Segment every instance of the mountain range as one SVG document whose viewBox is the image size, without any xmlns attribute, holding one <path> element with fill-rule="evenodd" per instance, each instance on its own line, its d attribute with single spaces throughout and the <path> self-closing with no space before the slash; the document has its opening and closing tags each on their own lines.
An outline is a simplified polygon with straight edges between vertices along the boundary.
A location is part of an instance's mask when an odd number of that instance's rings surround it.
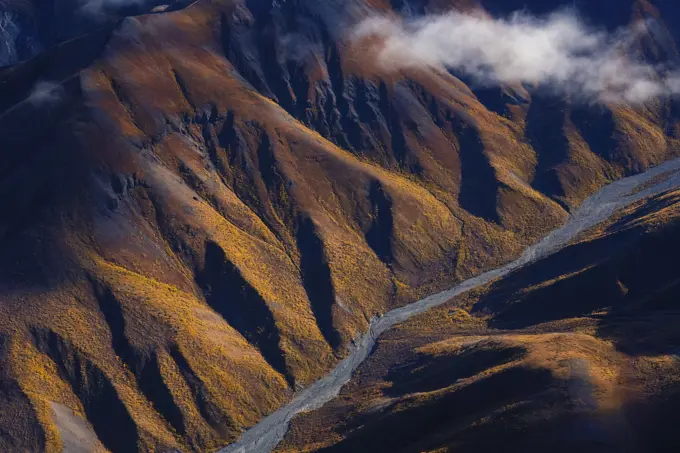
<svg viewBox="0 0 680 453">
<path fill-rule="evenodd" d="M 476 72 L 414 58 L 391 63 L 384 58 L 389 26 L 367 34 L 356 31 L 369 17 L 393 26 L 397 39 L 414 26 L 413 44 L 428 20 L 467 17 L 482 24 L 524 24 L 527 19 L 506 19 L 516 12 L 538 18 L 567 8 L 596 43 L 622 40 L 626 49 L 610 48 L 640 62 L 633 69 L 661 71 L 661 79 L 642 77 L 643 87 L 670 87 L 680 44 L 679 6 L 671 0 L 524 1 L 422 0 L 201 0 L 190 3 L 11 1 L 1 3 L 0 102 L 0 396 L 0 451 L 95 451 L 128 452 L 213 451 L 234 441 L 243 432 L 331 369 L 375 316 L 516 258 L 524 248 L 560 225 L 588 195 L 610 182 L 677 156 L 680 149 L 680 105 L 673 92 L 652 94 L 642 102 L 629 102 L 630 86 L 593 91 L 590 84 L 567 89 L 549 77 L 541 83 L 488 79 Z M 633 294 L 642 311 L 659 278 L 664 285 L 675 280 L 649 266 L 616 284 L 610 269 L 632 264 L 630 240 L 655 242 L 648 252 L 673 247 L 672 194 L 653 200 L 628 217 L 584 239 L 583 252 L 570 248 L 494 285 L 486 296 L 460 312 L 461 325 L 490 323 L 520 332 L 461 350 L 456 342 L 427 349 L 432 371 L 395 371 L 395 387 L 438 389 L 441 370 L 461 360 L 481 369 L 505 366 L 521 382 L 550 386 L 547 371 L 526 372 L 526 361 L 551 351 L 552 332 L 528 347 L 520 337 L 532 325 L 580 316 L 613 305 L 601 299 Z M 595 335 L 616 345 L 574 336 L 573 346 L 591 359 L 624 362 L 610 350 L 632 334 L 627 325 L 604 322 Z M 372 428 L 361 431 L 376 442 L 414 418 L 388 418 L 388 426 L 367 416 Z M 460 397 L 439 394 L 405 404 L 431 414 Z M 664 234 L 644 235 L 638 223 L 659 228 Z M 430 440 L 427 445 L 449 449 L 448 440 Z M 489 432 L 468 430 L 470 443 Z M 313 450 L 286 440 L 292 451 Z M 671 368 L 648 372 L 670 377 Z M 634 259 L 654 262 L 654 254 Z"/>
</svg>

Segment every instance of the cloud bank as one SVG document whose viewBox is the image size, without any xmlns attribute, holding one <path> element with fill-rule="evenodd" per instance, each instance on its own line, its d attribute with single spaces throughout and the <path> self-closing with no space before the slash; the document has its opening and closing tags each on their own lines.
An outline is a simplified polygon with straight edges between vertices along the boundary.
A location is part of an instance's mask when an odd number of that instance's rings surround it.
<svg viewBox="0 0 680 453">
<path fill-rule="evenodd" d="M 572 12 L 560 12 L 544 17 L 537 17 L 520 12 L 507 18 L 497 19 L 478 13 L 451 12 L 446 14 L 425 16 L 408 22 L 383 16 L 366 18 L 353 31 L 353 39 L 372 37 L 379 47 L 378 62 L 384 69 L 395 71 L 411 67 L 445 67 L 468 76 L 481 85 L 498 85 L 518 82 L 547 89 L 555 93 L 590 102 L 625 103 L 638 104 L 656 98 L 680 94 L 680 73 L 654 66 L 634 57 L 632 49 L 635 39 L 643 31 L 642 27 L 625 29 L 610 33 L 590 28 Z"/>
</svg>

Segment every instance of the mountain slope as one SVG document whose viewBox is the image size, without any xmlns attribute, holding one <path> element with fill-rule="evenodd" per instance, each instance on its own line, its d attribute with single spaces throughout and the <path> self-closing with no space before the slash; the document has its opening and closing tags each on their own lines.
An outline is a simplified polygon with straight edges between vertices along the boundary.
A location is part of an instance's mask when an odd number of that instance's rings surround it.
<svg viewBox="0 0 680 453">
<path fill-rule="evenodd" d="M 449 304 L 408 321 L 387 334 L 339 398 L 322 409 L 297 418 L 279 451 L 321 451 L 325 452 L 496 451 L 675 451 L 679 445 L 669 420 L 678 407 L 677 313 L 678 275 L 673 264 L 678 245 L 677 236 L 680 195 L 676 190 L 649 199 L 625 210 L 605 224 L 588 232 L 568 247 L 547 258 L 539 260 L 482 289 L 452 300 Z"/>
<path fill-rule="evenodd" d="M 345 28 L 371 11 L 385 13 L 404 7 L 383 2 L 281 2 L 216 0 L 199 2 L 181 11 L 127 18 L 91 34 L 62 43 L 32 59 L 0 71 L 0 150 L 4 164 L 0 172 L 0 244 L 0 336 L 3 396 L 15 415 L 2 420 L 1 450 L 58 451 L 74 439 L 70 432 L 77 425 L 86 449 L 117 451 L 209 451 L 232 441 L 240 431 L 291 398 L 295 390 L 324 375 L 373 316 L 504 261 L 567 218 L 566 212 L 607 181 L 658 163 L 677 152 L 677 112 L 672 101 L 657 101 L 643 107 L 578 105 L 537 95 L 510 102 L 509 88 L 480 92 L 445 71 L 421 68 L 389 73 L 373 63 L 376 50 L 369 43 L 350 40 Z M 447 2 L 432 2 L 423 8 L 447 8 Z"/>
</svg>

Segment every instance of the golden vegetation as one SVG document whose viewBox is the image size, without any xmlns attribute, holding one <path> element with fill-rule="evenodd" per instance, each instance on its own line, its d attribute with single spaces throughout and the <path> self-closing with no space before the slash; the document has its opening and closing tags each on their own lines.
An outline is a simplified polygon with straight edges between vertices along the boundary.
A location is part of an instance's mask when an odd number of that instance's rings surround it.
<svg viewBox="0 0 680 453">
<path fill-rule="evenodd" d="M 488 110 L 464 83 L 449 74 L 415 69 L 399 75 L 385 74 L 368 63 L 364 48 L 333 42 L 342 74 L 329 73 L 330 55 L 315 55 L 300 65 L 300 79 L 309 86 L 294 90 L 304 114 L 256 90 L 242 62 L 226 58 L 224 22 L 232 19 L 236 6 L 231 0 L 201 1 L 186 10 L 125 19 L 115 30 L 96 61 L 74 72 L 81 91 L 72 100 L 74 111 L 54 119 L 57 129 L 75 130 L 67 140 L 60 135 L 49 145 L 58 151 L 84 148 L 86 177 L 77 176 L 77 193 L 43 217 L 60 224 L 56 235 L 75 262 L 46 288 L 13 289 L 0 294 L 0 332 L 11 338 L 10 373 L 35 409 L 47 452 L 60 451 L 60 435 L 53 420 L 51 402 L 63 404 L 101 433 L 84 406 L 89 395 L 78 394 L 75 375 L 93 375 L 131 421 L 139 452 L 162 448 L 208 451 L 233 440 L 237 434 L 288 400 L 299 385 L 307 385 L 329 370 L 372 317 L 516 257 L 525 246 L 563 221 L 568 213 L 557 202 L 573 207 L 610 179 L 647 167 L 673 154 L 677 143 L 665 135 L 653 111 L 615 108 L 613 118 L 622 161 L 608 162 L 568 120 L 563 127 L 569 146 L 567 158 L 555 166 L 564 196 L 549 196 L 534 187 L 541 156 L 526 140 L 526 106 L 515 106 L 511 116 Z M 214 264 L 207 261 L 207 244 L 215 244 L 244 287 L 270 311 L 285 371 L 277 370 L 245 333 L 218 314 L 219 304 L 242 304 L 242 316 L 250 316 L 248 301 L 237 292 L 216 302 L 201 278 Z M 340 113 L 343 94 L 330 78 L 335 76 L 380 95 L 390 111 L 405 91 L 414 111 L 394 113 L 392 130 L 371 133 L 372 121 L 360 120 L 357 135 L 375 138 L 346 149 L 340 143 L 350 130 L 323 131 L 323 125 L 309 123 L 305 113 L 318 120 Z M 487 319 L 472 313 L 476 292 L 400 327 L 400 334 L 487 333 Z M 490 207 L 488 214 L 474 213 L 460 202 L 463 187 L 477 187 Z M 309 218 L 320 251 L 310 251 L 301 245 L 300 222 Z M 306 282 L 303 259 L 312 260 L 310 268 L 328 268 L 328 282 Z M 590 339 L 578 337 L 565 358 L 587 358 Z M 38 215 L 25 226 L 38 237 L 53 226 Z M 284 71 L 258 54 L 251 61 L 276 78 Z M 534 359 L 560 342 L 546 336 L 535 342 Z M 168 390 L 162 398 L 145 390 L 143 373 L 157 374 L 152 387 Z M 334 349 L 323 335 L 324 328 L 337 332 L 342 342 Z M 331 290 L 313 301 L 314 283 L 325 283 Z M 34 152 L 31 144 L 11 151 L 21 158 Z M 346 99 L 354 110 L 369 109 L 356 99 Z M 526 337 L 506 337 L 507 344 L 528 343 Z M 248 319 L 258 330 L 262 334 L 264 320 Z M 318 311 L 327 309 L 331 318 L 326 326 Z M 532 364 L 559 371 L 559 363 Z M 606 375 L 605 365 L 594 365 L 597 375 Z M 48 346 L 42 335 L 64 347 Z M 375 1 L 371 5 L 387 9 L 387 2 Z M 403 150 L 389 142 L 403 140 Z M 474 184 L 485 173 L 484 186 Z"/>
<path fill-rule="evenodd" d="M 644 450 L 651 445 L 668 446 L 674 442 L 674 433 L 666 432 L 661 418 L 677 410 L 677 336 L 673 332 L 677 314 L 677 276 L 648 291 L 639 291 L 648 278 L 625 270 L 637 266 L 628 258 L 641 248 L 660 262 L 646 262 L 649 267 L 658 268 L 675 253 L 680 204 L 680 193 L 672 191 L 640 202 L 617 213 L 612 219 L 582 234 L 569 248 L 577 248 L 586 267 L 568 261 L 569 249 L 555 259 L 537 263 L 547 276 L 553 268 L 576 266 L 576 270 L 522 285 L 523 278 L 533 281 L 533 268 L 457 297 L 445 305 L 421 314 L 396 327 L 380 340 L 377 349 L 338 398 L 320 410 L 298 416 L 277 452 L 316 451 L 332 446 L 335 451 L 353 451 L 357 446 L 380 442 L 381 447 L 420 451 L 478 451 L 501 445 L 511 449 L 523 444 L 518 439 L 529 439 L 527 445 L 560 446 L 565 432 L 585 448 L 591 440 L 579 437 L 583 421 L 599 429 L 598 445 L 625 445 L 627 437 L 620 434 L 628 430 L 645 441 L 639 448 Z M 565 298 L 558 303 L 578 304 L 577 298 L 592 297 L 599 307 L 580 316 L 562 316 L 559 306 L 547 321 L 520 327 L 498 320 L 507 304 L 527 305 L 535 294 L 544 294 L 540 302 L 550 308 L 556 291 Z M 617 283 L 622 289 L 622 301 L 607 300 L 607 293 L 597 296 L 608 285 L 602 272 L 598 280 L 582 282 L 581 278 L 593 270 L 618 266 Z M 615 252 L 591 256 L 605 240 Z M 570 420 L 580 420 L 572 434 Z M 637 288 L 637 293 L 628 289 L 624 284 Z M 497 299 L 499 306 L 488 302 Z"/>
</svg>

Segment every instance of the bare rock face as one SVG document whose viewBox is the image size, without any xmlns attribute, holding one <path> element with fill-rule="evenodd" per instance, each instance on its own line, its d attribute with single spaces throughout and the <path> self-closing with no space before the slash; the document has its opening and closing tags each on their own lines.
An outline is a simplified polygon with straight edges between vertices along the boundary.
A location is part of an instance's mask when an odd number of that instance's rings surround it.
<svg viewBox="0 0 680 453">
<path fill-rule="evenodd" d="M 442 68 L 410 67 L 393 72 L 378 64 L 375 43 L 353 40 L 353 26 L 368 15 L 411 16 L 488 7 L 487 14 L 508 14 L 512 2 L 433 1 L 201 1 L 182 9 L 179 4 L 142 14 L 163 3 L 102 6 L 111 13 L 93 29 L 57 20 L 76 6 L 55 5 L 51 13 L 37 7 L 5 23 L 6 63 L 25 61 L 0 71 L 0 245 L 0 320 L 1 394 L 19 415 L 11 419 L 0 416 L 0 450 L 58 451 L 71 441 L 64 429 L 87 433 L 89 446 L 110 451 L 211 451 L 233 441 L 240 433 L 332 368 L 372 317 L 514 257 L 528 244 L 555 227 L 588 195 L 607 182 L 658 163 L 677 153 L 680 111 L 673 100 L 661 97 L 643 105 L 581 103 L 516 83 L 484 87 Z M 651 25 L 636 45 L 645 61 L 674 61 L 678 28 L 668 2 L 604 2 L 617 21 L 602 26 L 615 27 L 645 19 Z M 582 6 L 592 22 L 603 20 L 600 7 Z M 38 43 L 21 51 L 20 40 Z M 528 2 L 540 14 L 544 2 Z"/>
</svg>

